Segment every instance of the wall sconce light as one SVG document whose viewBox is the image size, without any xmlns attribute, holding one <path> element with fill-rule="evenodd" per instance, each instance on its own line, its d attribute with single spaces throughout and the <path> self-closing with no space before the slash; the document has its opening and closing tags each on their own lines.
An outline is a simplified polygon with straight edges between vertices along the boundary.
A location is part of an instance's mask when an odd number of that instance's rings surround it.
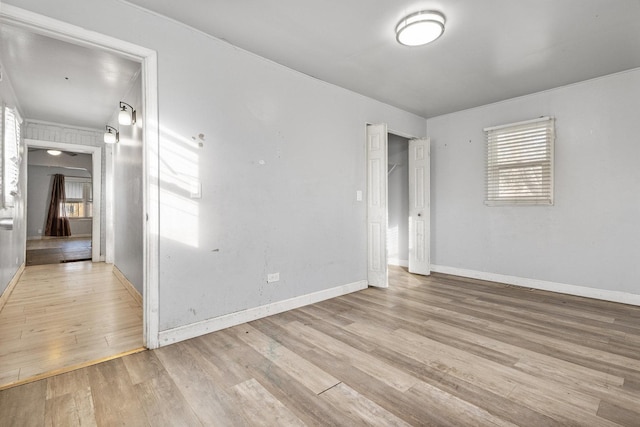
<svg viewBox="0 0 640 427">
<path fill-rule="evenodd" d="M 104 142 L 108 144 L 113 144 L 119 142 L 119 131 L 116 129 L 112 127 L 107 125 L 106 127 L 106 131 L 104 134 Z M 115 133 L 111 132 L 115 130 Z"/>
<path fill-rule="evenodd" d="M 120 110 L 118 116 L 118 120 L 119 124 L 124 125 L 132 125 L 136 123 L 136 110 L 130 105 L 126 103 L 121 101 L 119 104 Z M 130 111 L 126 108 L 129 107 Z"/>
</svg>

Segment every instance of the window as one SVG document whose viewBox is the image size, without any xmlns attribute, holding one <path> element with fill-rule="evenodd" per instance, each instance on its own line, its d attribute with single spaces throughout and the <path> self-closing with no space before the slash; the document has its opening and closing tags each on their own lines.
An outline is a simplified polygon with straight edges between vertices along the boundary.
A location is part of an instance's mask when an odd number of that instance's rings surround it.
<svg viewBox="0 0 640 427">
<path fill-rule="evenodd" d="M 92 184 L 90 178 L 65 177 L 65 190 L 66 202 L 63 207 L 67 217 L 72 218 L 92 218 Z"/>
<path fill-rule="evenodd" d="M 15 197 L 18 193 L 19 161 L 20 125 L 22 121 L 18 113 L 13 109 L 5 106 L 3 109 L 2 144 L 2 161 L 0 177 L 0 190 L 2 207 L 6 208 L 13 207 Z"/>
<path fill-rule="evenodd" d="M 549 117 L 543 117 L 535 120 L 488 128 L 484 129 L 487 139 L 487 184 L 486 205 L 492 205 L 553 205 L 553 157 L 554 135 L 554 119 Z"/>
</svg>

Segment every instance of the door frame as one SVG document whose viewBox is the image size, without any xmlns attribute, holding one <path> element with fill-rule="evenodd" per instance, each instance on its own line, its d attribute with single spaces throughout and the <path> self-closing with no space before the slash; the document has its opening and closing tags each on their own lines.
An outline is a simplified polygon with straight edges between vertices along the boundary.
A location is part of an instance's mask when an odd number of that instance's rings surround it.
<svg viewBox="0 0 640 427">
<path fill-rule="evenodd" d="M 25 143 L 28 148 L 55 149 L 62 151 L 79 153 L 84 154 L 90 154 L 92 158 L 92 174 L 93 200 L 92 233 L 92 262 L 97 262 L 104 261 L 104 257 L 100 257 L 101 241 L 101 222 L 102 216 L 101 212 L 102 165 L 102 153 L 101 147 L 64 143 L 25 138 Z M 109 205 L 111 201 L 105 198 L 105 204 Z M 27 202 L 26 212 L 28 212 L 29 207 Z M 27 187 L 29 173 L 27 171 Z M 26 159 L 28 160 L 28 149 Z"/>
<path fill-rule="evenodd" d="M 4 3 L 0 9 L 0 22 L 23 28 L 33 32 L 93 49 L 104 50 L 137 62 L 141 63 L 143 102 L 143 158 L 142 165 L 143 187 L 143 338 L 146 347 L 151 349 L 159 347 L 159 172 L 158 70 L 157 52 L 138 45 L 16 7 Z"/>
<path fill-rule="evenodd" d="M 387 135 L 392 134 L 409 140 L 420 139 L 424 139 L 429 137 L 418 137 L 394 130 L 389 128 L 385 122 L 375 123 L 367 123 L 365 125 L 365 160 L 366 182 L 366 190 L 365 194 L 369 195 L 369 191 L 372 185 L 371 180 L 371 175 L 369 172 L 369 163 L 368 130 L 367 132 L 368 126 L 377 124 L 386 126 Z M 371 270 L 370 259 L 369 253 L 372 243 L 370 234 L 368 229 L 369 225 L 369 202 L 367 199 L 367 218 L 366 222 L 367 230 L 367 273 L 368 277 Z M 378 182 L 378 185 L 385 185 L 386 188 L 388 177 L 386 173 L 379 176 L 386 181 L 384 184 Z M 430 244 L 430 221 L 427 223 L 429 240 L 427 243 Z M 428 201 L 427 205 L 427 209 L 430 209 L 430 204 Z M 430 196 L 430 188 L 429 191 L 425 196 Z M 386 254 L 386 240 L 384 241 L 385 249 Z M 386 238 L 386 229 L 385 231 L 385 240 Z M 388 287 L 388 280 L 386 284 Z M 385 165 L 385 171 L 387 166 Z M 370 283 L 369 286 L 373 286 Z"/>
</svg>

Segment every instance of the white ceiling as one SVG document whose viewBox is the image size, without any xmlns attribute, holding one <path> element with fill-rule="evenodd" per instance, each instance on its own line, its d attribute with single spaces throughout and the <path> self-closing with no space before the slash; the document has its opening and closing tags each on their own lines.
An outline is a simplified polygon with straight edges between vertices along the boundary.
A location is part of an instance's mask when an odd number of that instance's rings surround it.
<svg viewBox="0 0 640 427">
<path fill-rule="evenodd" d="M 321 1 L 277 0 L 132 0 L 128 2 L 167 16 L 288 67 L 425 117 L 431 117 L 634 68 L 640 67 L 640 0 L 424 0 L 327 0 Z M 117 108 L 118 103 L 129 90 L 141 65 L 108 53 L 70 44 L 3 24 L 0 28 L 0 58 L 14 88 L 25 118 L 102 129 Z M 435 9 L 445 14 L 447 21 L 445 34 L 433 44 L 412 48 L 401 46 L 395 40 L 394 27 L 405 14 L 424 9 Z"/>
<path fill-rule="evenodd" d="M 24 118 L 102 130 L 113 114 L 117 111 L 119 103 L 131 88 L 134 79 L 140 69 L 140 64 L 100 50 L 92 49 L 68 43 L 4 24 L 0 28 L 0 60 L 15 92 Z"/>
<path fill-rule="evenodd" d="M 247 50 L 291 68 L 425 117 L 430 117 L 560 86 L 640 66 L 640 0 L 422 0 L 334 0 L 312 1 L 288 0 L 130 0 L 128 2 L 167 16 Z M 404 15 L 424 9 L 440 10 L 447 18 L 445 34 L 431 45 L 410 48 L 399 45 L 395 40 L 394 27 Z"/>
</svg>

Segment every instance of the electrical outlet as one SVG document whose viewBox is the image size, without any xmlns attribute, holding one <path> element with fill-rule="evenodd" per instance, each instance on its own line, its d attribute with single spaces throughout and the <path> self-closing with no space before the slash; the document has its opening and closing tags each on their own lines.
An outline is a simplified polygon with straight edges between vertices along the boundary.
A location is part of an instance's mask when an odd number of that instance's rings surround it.
<svg viewBox="0 0 640 427">
<path fill-rule="evenodd" d="M 276 282 L 280 280 L 279 273 L 278 271 L 277 273 L 273 273 L 267 274 L 267 283 L 269 283 Z"/>
</svg>

